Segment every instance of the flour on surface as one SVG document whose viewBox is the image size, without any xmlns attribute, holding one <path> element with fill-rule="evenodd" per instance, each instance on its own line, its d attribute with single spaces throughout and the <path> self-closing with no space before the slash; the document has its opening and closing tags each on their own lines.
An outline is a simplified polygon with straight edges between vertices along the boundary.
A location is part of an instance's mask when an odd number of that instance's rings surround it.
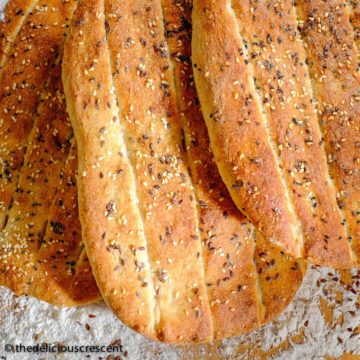
<svg viewBox="0 0 360 360">
<path fill-rule="evenodd" d="M 229 359 L 260 359 L 270 355 L 275 359 L 323 359 L 326 355 L 337 357 L 345 353 L 360 355 L 360 303 L 358 297 L 360 285 L 360 271 L 355 270 L 338 272 L 328 268 L 311 267 L 294 300 L 283 314 L 271 323 L 256 331 L 236 338 L 204 345 L 177 347 L 149 341 L 122 325 L 103 303 L 69 309 L 57 308 L 29 297 L 17 297 L 5 288 L 0 287 L 0 355 L 6 355 L 8 359 L 37 359 L 36 355 L 10 355 L 3 352 L 5 344 L 21 344 L 32 345 L 42 343 L 70 345 L 107 345 L 121 341 L 126 357 L 122 354 L 122 359 L 147 360 L 208 359 L 214 358 Z M 47 355 L 45 359 L 81 359 L 78 355 L 66 354 L 54 356 Z M 94 353 L 91 358 L 98 358 Z"/>
</svg>

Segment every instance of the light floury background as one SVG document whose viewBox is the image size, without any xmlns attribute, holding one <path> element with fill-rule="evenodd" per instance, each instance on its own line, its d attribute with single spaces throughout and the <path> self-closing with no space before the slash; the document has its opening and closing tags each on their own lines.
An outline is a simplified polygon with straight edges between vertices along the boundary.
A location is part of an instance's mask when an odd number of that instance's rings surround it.
<svg viewBox="0 0 360 360">
<path fill-rule="evenodd" d="M 133 332 L 121 323 L 103 303 L 69 309 L 57 308 L 29 297 L 17 297 L 4 287 L 0 287 L 0 360 L 2 355 L 7 359 L 84 359 L 86 354 L 78 355 L 67 354 L 57 355 L 43 354 L 42 356 L 26 354 L 13 355 L 4 351 L 5 344 L 17 344 L 32 345 L 39 343 L 70 345 L 107 345 L 120 340 L 126 354 L 122 354 L 122 358 L 134 360 L 217 359 L 263 359 L 268 358 L 290 360 L 337 358 L 342 356 L 349 359 L 360 358 L 360 297 L 359 293 L 360 271 L 350 271 L 336 272 L 329 268 L 311 267 L 300 290 L 294 300 L 288 308 L 279 318 L 255 332 L 232 339 L 205 345 L 177 347 L 152 342 Z M 8 1 L 0 0 L 0 13 Z M 90 359 L 98 359 L 102 354 L 91 354 Z"/>
</svg>

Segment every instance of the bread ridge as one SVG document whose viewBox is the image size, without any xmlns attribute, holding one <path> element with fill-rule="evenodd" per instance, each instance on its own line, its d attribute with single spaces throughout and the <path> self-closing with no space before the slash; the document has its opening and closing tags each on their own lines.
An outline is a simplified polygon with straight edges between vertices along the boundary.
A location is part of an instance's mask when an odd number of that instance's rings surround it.
<svg viewBox="0 0 360 360">
<path fill-rule="evenodd" d="M 57 0 L 52 0 L 47 3 L 46 11 L 41 6 L 29 13 L 26 21 L 19 32 L 8 54 L 8 59 L 11 60 L 1 72 L 1 82 L 4 90 L 0 100 L 0 105 L 3 110 L 0 126 L 1 143 L 0 154 L 5 165 L 2 170 L 0 181 L 0 230 L 4 227 L 8 211 L 11 207 L 12 197 L 19 175 L 26 149 L 27 140 L 36 118 L 36 112 L 41 101 L 40 96 L 44 90 L 48 73 L 58 58 L 58 51 L 62 50 L 57 48 L 61 43 L 64 30 L 59 26 L 53 26 L 54 23 L 64 23 L 65 19 L 70 18 L 74 7 L 74 3 L 64 3 Z M 52 5 L 57 9 L 62 9 L 58 12 L 51 11 Z M 14 152 L 18 156 L 12 156 Z"/>
<path fill-rule="evenodd" d="M 108 216 L 116 216 L 115 220 L 120 220 L 123 228 L 118 229 L 120 233 L 129 234 L 129 230 L 124 224 L 124 218 L 116 214 L 113 203 L 113 199 L 106 201 L 101 210 L 98 204 L 91 204 L 91 196 L 109 196 L 108 192 L 113 198 L 112 189 L 108 190 L 103 185 L 100 190 L 98 184 L 92 184 L 95 178 L 94 170 L 98 178 L 96 167 L 86 169 L 87 162 L 91 161 L 92 154 L 85 153 L 84 146 L 87 141 L 100 142 L 104 137 L 98 138 L 88 137 L 81 121 L 73 121 L 80 111 L 77 106 L 88 108 L 87 98 L 90 98 L 90 93 L 85 91 L 79 95 L 77 101 L 72 101 L 69 94 L 78 91 L 77 87 L 82 83 L 76 77 L 83 76 L 84 70 L 72 74 L 73 65 L 71 56 L 82 50 L 75 47 L 84 45 L 83 30 L 79 30 L 80 25 L 93 22 L 92 26 L 85 34 L 90 41 L 90 45 L 105 46 L 105 33 L 102 1 L 90 1 L 88 2 L 80 2 L 76 11 L 68 39 L 65 44 L 63 68 L 63 80 L 67 102 L 68 112 L 71 118 L 77 142 L 79 159 L 78 164 L 79 175 L 77 180 L 79 196 L 80 219 L 82 226 L 82 232 L 87 253 L 91 262 L 94 275 L 97 280 L 104 299 L 114 311 L 131 327 L 146 334 L 149 338 L 154 338 L 154 318 L 151 292 L 146 285 L 139 294 L 144 300 L 139 299 L 136 295 L 130 292 L 132 283 L 136 283 L 136 277 L 132 276 L 128 285 L 122 274 L 118 274 L 121 264 L 125 265 L 125 256 L 130 259 L 135 255 L 131 253 L 127 254 L 117 243 L 109 243 L 107 232 L 111 232 L 116 225 L 114 221 L 106 225 L 106 230 L 100 227 L 97 212 L 104 213 Z M 113 130 L 110 126 L 110 136 L 116 129 L 119 134 L 118 121 L 114 99 L 114 92 L 109 74 L 109 61 L 103 50 L 89 48 L 86 42 L 87 47 L 84 51 L 83 64 L 91 57 L 106 64 L 106 72 L 102 71 L 102 83 L 107 85 L 105 93 L 108 113 L 99 107 L 109 119 L 114 119 Z M 135 250 L 146 245 L 139 213 L 134 205 L 134 201 L 130 196 L 126 198 L 131 207 L 127 214 L 126 224 L 131 220 L 137 228 L 136 233 L 140 238 L 135 244 Z M 140 301 L 147 305 L 141 316 L 136 311 L 122 310 L 122 306 L 117 301 L 121 296 L 124 303 L 130 299 L 134 306 L 141 309 Z M 112 163 L 113 170 L 109 170 L 110 176 L 120 175 L 129 168 L 128 162 L 122 164 Z M 114 146 L 116 152 L 121 156 L 124 145 Z M 131 178 L 119 184 L 125 188 L 132 182 Z M 103 244 L 94 241 L 90 242 L 99 232 L 99 239 L 103 240 Z M 144 281 L 151 284 L 151 279 L 148 273 L 144 276 Z M 87 116 L 88 123 L 98 121 L 91 117 L 91 113 Z M 122 280 L 121 288 L 111 285 Z M 87 196 L 85 192 L 87 188 L 91 188 L 92 194 Z M 112 249 L 118 251 L 120 254 L 112 254 Z M 103 106 L 101 101 L 98 106 Z"/>
<path fill-rule="evenodd" d="M 92 271 L 84 246 L 81 235 L 81 226 L 78 211 L 78 192 L 76 182 L 77 160 L 77 148 L 74 137 L 72 137 L 70 150 L 61 173 L 56 194 L 52 202 L 49 219 L 45 231 L 42 245 L 36 254 L 36 258 L 39 263 L 39 267 L 45 274 L 49 274 L 56 282 L 57 286 L 66 291 L 67 295 L 70 299 L 63 303 L 63 306 L 77 306 L 95 302 L 101 300 L 101 295 L 97 287 L 95 280 L 92 275 Z M 63 254 L 63 258 L 59 256 L 59 252 Z M 62 225 L 64 230 L 58 230 Z M 54 299 L 49 302 L 54 303 Z M 49 293 L 48 289 L 45 293 Z M 64 266 L 64 261 L 67 266 Z"/>
<path fill-rule="evenodd" d="M 263 321 L 264 312 L 259 291 L 255 264 L 253 260 L 255 251 L 254 230 L 251 224 L 246 222 L 238 211 L 233 209 L 231 202 L 220 204 L 220 200 L 216 198 L 223 189 L 220 178 L 213 167 L 212 158 L 207 141 L 206 134 L 198 124 L 203 121 L 201 113 L 196 105 L 192 107 L 183 103 L 183 97 L 188 97 L 188 101 L 194 100 L 195 93 L 190 89 L 188 93 L 179 79 L 185 78 L 185 74 L 192 75 L 191 67 L 183 67 L 181 61 L 176 61 L 174 54 L 177 49 L 183 51 L 189 50 L 190 42 L 186 42 L 186 29 L 183 34 L 176 26 L 176 20 L 185 17 L 184 21 L 189 20 L 191 13 L 182 12 L 180 3 L 175 7 L 171 1 L 162 0 L 162 4 L 165 22 L 165 34 L 174 33 L 173 40 L 168 34 L 167 41 L 171 58 L 171 70 L 174 74 L 175 80 L 175 90 L 178 108 L 181 112 L 181 125 L 187 162 L 197 202 L 197 215 L 200 221 L 199 225 L 200 235 L 203 245 L 203 254 L 205 262 L 205 278 L 214 327 L 214 339 L 221 339 L 233 336 L 237 336 L 256 328 Z M 206 154 L 197 155 L 191 147 L 193 135 L 193 141 L 200 142 L 196 145 Z M 215 187 L 210 190 L 206 188 L 212 180 L 215 185 L 220 179 L 220 190 Z M 200 128 L 201 136 L 194 135 L 195 131 Z M 231 238 L 241 249 L 231 244 Z M 210 164 L 210 170 L 206 169 L 206 164 Z M 208 248 L 214 249 L 213 254 Z M 197 164 L 205 162 L 204 166 Z M 191 58 L 191 53 L 186 56 Z M 184 46 L 184 40 L 188 47 Z"/>
</svg>

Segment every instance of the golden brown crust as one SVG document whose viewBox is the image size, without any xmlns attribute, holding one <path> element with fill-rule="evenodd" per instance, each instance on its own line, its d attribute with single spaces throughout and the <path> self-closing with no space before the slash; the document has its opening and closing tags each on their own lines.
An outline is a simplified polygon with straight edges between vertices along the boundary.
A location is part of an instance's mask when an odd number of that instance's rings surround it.
<svg viewBox="0 0 360 360">
<path fill-rule="evenodd" d="M 352 254 L 347 237 L 347 230 L 342 223 L 343 215 L 336 204 L 336 190 L 329 176 L 321 132 L 313 103 L 312 91 L 307 67 L 305 61 L 306 57 L 302 42 L 298 38 L 296 31 L 297 20 L 296 11 L 292 1 L 283 1 L 280 8 L 270 1 L 254 6 L 247 2 L 233 1 L 234 10 L 237 16 L 241 33 L 248 45 L 248 52 L 251 56 L 257 87 L 262 95 L 265 110 L 271 129 L 271 133 L 279 149 L 279 155 L 293 203 L 301 221 L 304 235 L 304 257 L 317 264 L 339 267 L 352 267 Z"/>
<path fill-rule="evenodd" d="M 351 16 L 350 18 L 354 33 L 354 38 L 358 48 L 358 53 L 360 50 L 360 2 L 357 0 L 350 0 L 350 8 Z"/>
<path fill-rule="evenodd" d="M 64 5 L 63 1 L 48 1 L 47 6 L 37 7 L 23 20 L 24 24 L 16 37 L 17 27 L 12 28 L 14 44 L 9 51 L 9 56 L 2 71 L 1 94 L 0 102 L 9 110 L 2 112 L 0 148 L 2 160 L 0 183 L 0 195 L 3 202 L 1 212 L 1 235 L 0 284 L 7 286 L 19 295 L 27 294 L 60 306 L 73 306 L 98 300 L 100 296 L 88 262 L 83 257 L 75 270 L 75 263 L 79 255 L 81 241 L 80 226 L 77 210 L 77 190 L 73 179 L 76 167 L 73 153 L 68 160 L 72 130 L 67 116 L 61 78 L 61 58 L 56 49 L 61 52 L 64 28 L 74 9 L 74 4 Z M 44 44 L 32 41 L 34 33 L 46 42 L 47 50 L 43 49 Z M 9 1 L 8 9 L 16 9 L 18 5 L 17 1 Z M 43 32 L 36 32 L 40 27 Z"/>
<path fill-rule="evenodd" d="M 78 213 L 77 185 L 76 184 L 77 156 L 76 145 L 73 137 L 72 140 L 72 145 L 64 166 L 57 181 L 55 181 L 56 189 L 56 194 L 52 201 L 50 209 L 50 214 L 41 246 L 35 256 L 38 267 L 41 271 L 45 272 L 55 281 L 57 286 L 65 290 L 74 305 L 80 305 L 95 301 L 101 298 L 100 294 L 95 281 L 92 275 L 91 267 L 84 248 L 81 235 L 81 226 Z"/>
<path fill-rule="evenodd" d="M 290 206 L 294 208 L 301 223 L 303 241 L 298 252 L 284 246 L 284 241 L 280 238 L 275 239 L 287 252 L 295 256 L 302 255 L 311 262 L 341 268 L 348 268 L 356 265 L 356 259 L 348 240 L 349 232 L 343 221 L 343 214 L 336 201 L 336 189 L 329 175 L 322 138 L 315 109 L 303 45 L 297 33 L 297 14 L 292 1 L 285 1 L 280 4 L 269 1 L 260 2 L 222 1 L 200 1 L 196 2 L 194 15 L 195 27 L 194 46 L 195 76 L 214 151 L 222 152 L 218 164 L 225 180 L 227 176 L 233 176 L 241 169 L 251 167 L 244 162 L 249 157 L 246 152 L 238 157 L 234 163 L 224 163 L 224 158 L 234 156 L 244 147 L 248 150 L 255 132 L 262 142 L 266 136 L 275 147 L 265 149 L 265 156 L 275 149 L 279 164 L 266 162 L 270 170 L 281 173 L 285 181 Z M 234 118 L 243 123 L 250 115 L 239 111 L 236 104 L 243 99 L 231 86 L 233 78 L 246 74 L 254 82 L 257 92 L 253 91 L 250 96 L 258 106 L 258 112 L 249 122 L 253 133 L 244 132 L 244 126 L 238 130 L 233 126 Z M 262 192 L 259 186 L 259 195 L 264 197 L 264 203 L 257 207 L 257 213 L 245 212 L 258 224 L 258 218 L 268 220 L 270 216 L 266 206 L 271 203 L 270 192 Z M 281 189 L 264 170 L 261 174 L 247 173 L 243 176 L 244 181 L 254 180 L 264 182 L 278 193 Z M 248 197 L 241 197 L 241 193 L 232 194 L 240 209 L 248 202 Z M 218 122 L 209 116 L 215 106 L 222 109 L 218 115 Z M 254 156 L 258 161 L 258 167 L 262 169 L 264 161 L 259 149 Z M 274 230 L 260 226 L 261 230 L 268 238 Z M 261 133 L 254 124 L 268 128 L 268 133 Z M 243 90 L 250 91 L 252 87 L 243 80 Z M 238 139 L 236 146 L 230 146 L 234 137 Z M 297 244 L 297 240 L 289 238 L 290 242 Z M 287 234 L 278 234 L 283 237 Z"/>
<path fill-rule="evenodd" d="M 259 286 L 261 290 L 263 304 L 265 312 L 262 322 L 264 324 L 278 317 L 282 312 L 290 303 L 301 285 L 307 269 L 307 265 L 304 261 L 295 259 L 286 255 L 275 246 L 271 244 L 258 232 L 256 234 L 256 247 L 255 260 L 258 277 Z"/>
<path fill-rule="evenodd" d="M 289 197 L 288 191 L 279 168 L 277 156 L 269 139 L 267 126 L 254 85 L 250 67 L 245 55 L 244 45 L 238 31 L 237 18 L 228 11 L 229 1 L 200 1 L 194 1 L 193 26 L 193 62 L 195 79 L 204 117 L 207 125 L 212 149 L 221 175 L 234 201 L 240 210 L 247 215 L 262 232 L 271 240 L 278 243 L 291 254 L 302 256 L 302 231 Z"/>
<path fill-rule="evenodd" d="M 253 227 L 237 209 L 221 179 L 211 152 L 206 126 L 202 116 L 195 88 L 191 62 L 191 1 L 179 1 L 175 7 L 173 1 L 163 0 L 163 10 L 168 44 L 174 67 L 178 102 L 182 115 L 182 123 L 189 167 L 197 199 L 206 271 L 205 275 L 214 324 L 214 338 L 218 339 L 237 335 L 252 330 L 279 315 L 292 299 L 301 283 L 305 267 L 302 263 L 290 259 L 273 246 L 266 242 L 259 233 L 255 233 Z"/>
<path fill-rule="evenodd" d="M 58 56 L 59 46 L 62 42 L 64 37 L 64 29 L 62 25 L 70 16 L 74 8 L 73 4 L 63 2 L 59 0 L 54 0 L 45 5 L 37 6 L 26 18 L 8 54 L 7 67 L 1 71 L 1 83 L 0 106 L 2 110 L 0 125 L 0 133 L 1 141 L 0 154 L 3 164 L 0 181 L 0 229 L 5 225 L 6 217 L 11 206 L 12 196 L 16 186 L 24 155 L 29 134 L 32 128 L 35 119 L 40 97 L 50 70 L 53 66 Z M 53 4 L 56 11 L 52 10 Z"/>
<path fill-rule="evenodd" d="M 142 3 L 106 2 L 93 0 L 80 2 L 69 39 L 66 43 L 63 74 L 69 111 L 74 126 L 79 152 L 79 198 L 81 222 L 88 255 L 103 296 L 119 317 L 128 325 L 149 337 L 169 342 L 209 341 L 213 335 L 211 318 L 204 281 L 200 239 L 198 235 L 195 203 L 181 149 L 179 121 L 173 98 L 173 89 L 159 2 L 146 6 Z"/>
<path fill-rule="evenodd" d="M 312 80 L 327 157 L 330 168 L 330 173 L 336 185 L 338 204 L 344 215 L 343 222 L 348 230 L 348 240 L 357 256 L 357 267 L 360 263 L 360 158 L 359 154 L 360 138 L 360 80 L 358 68 L 359 50 L 354 41 L 355 37 L 351 26 L 349 10 L 345 1 L 339 0 L 332 0 L 325 3 L 317 0 L 313 1 L 299 1 L 297 8 L 301 27 L 301 31 L 306 47 L 309 68 Z"/>
<path fill-rule="evenodd" d="M 176 27 L 188 22 L 187 18 L 179 22 L 181 7 L 169 1 L 155 2 L 146 7 L 136 2 L 130 4 L 119 1 L 105 2 L 100 0 L 80 1 L 65 48 L 63 74 L 69 113 L 74 126 L 79 152 L 79 204 L 85 244 L 94 273 L 105 300 L 123 322 L 148 337 L 168 342 L 200 342 L 232 336 L 254 329 L 277 314 L 287 305 L 301 282 L 303 268 L 297 264 L 292 271 L 287 268 L 296 264 L 274 251 L 284 264 L 278 268 L 270 253 L 269 265 L 260 264 L 261 274 L 257 275 L 253 228 L 236 209 L 220 179 L 208 148 L 208 141 L 193 83 L 184 89 L 179 82 L 191 76 L 191 64 L 176 63 L 177 41 L 182 42 L 179 57 L 190 56 L 190 37 Z M 188 154 L 187 159 L 181 148 L 181 122 L 184 127 Z M 261 295 L 258 289 L 263 287 L 267 289 L 267 309 L 263 309 Z M 186 168 L 187 160 L 197 194 L 193 194 Z M 273 284 L 269 278 L 273 267 L 277 270 Z M 288 292 L 283 279 L 293 280 Z M 181 121 L 175 102 L 175 98 L 185 120 Z M 202 253 L 204 257 L 206 271 L 203 275 Z M 264 257 L 266 246 L 262 246 L 260 256 Z M 200 237 L 205 246 L 200 249 Z M 174 63 L 175 83 L 172 75 Z M 174 61 L 169 61 L 170 52 Z M 189 7 L 186 16 L 190 17 Z"/>
<path fill-rule="evenodd" d="M 12 0 L 8 2 L 4 11 L 4 18 L 0 22 L 0 69 L 2 69 L 7 59 L 7 55 L 18 33 L 26 20 L 28 15 L 34 8 L 39 0 Z"/>
</svg>

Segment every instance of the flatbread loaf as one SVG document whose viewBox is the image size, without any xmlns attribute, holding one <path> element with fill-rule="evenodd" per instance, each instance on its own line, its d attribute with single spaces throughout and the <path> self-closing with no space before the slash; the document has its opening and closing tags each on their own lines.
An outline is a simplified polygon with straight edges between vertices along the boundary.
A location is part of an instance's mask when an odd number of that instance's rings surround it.
<svg viewBox="0 0 360 360">
<path fill-rule="evenodd" d="M 10 0 L 5 10 L 5 18 L 0 24 L 0 181 L 0 284 L 8 287 L 20 295 L 30 295 L 57 305 L 70 306 L 96 301 L 100 297 L 81 238 L 81 228 L 78 215 L 75 173 L 77 168 L 76 148 L 70 123 L 67 115 L 61 76 L 61 63 L 64 40 L 76 3 L 59 0 L 49 0 L 45 2 Z"/>
<path fill-rule="evenodd" d="M 291 300 L 301 282 L 305 268 L 302 264 L 290 259 L 274 247 L 268 245 L 234 206 L 220 178 L 210 152 L 206 129 L 199 107 L 193 81 L 190 57 L 190 3 L 185 1 L 126 2 L 122 1 L 84 0 L 79 2 L 65 46 L 63 68 L 63 79 L 68 109 L 78 145 L 79 167 L 78 183 L 80 216 L 84 241 L 94 274 L 104 299 L 123 322 L 149 338 L 173 343 L 209 341 L 237 335 L 255 328 L 279 314 Z"/>
<path fill-rule="evenodd" d="M 211 146 L 221 175 L 237 207 L 246 214 L 267 239 L 278 245 L 290 255 L 304 258 L 316 264 L 345 268 L 359 266 L 359 216 L 360 212 L 359 135 L 360 86 L 357 68 L 358 54 L 348 8 L 345 1 L 270 1 L 195 0 L 193 16 L 194 31 L 193 40 L 194 75 L 202 109 L 209 133 Z"/>
</svg>

